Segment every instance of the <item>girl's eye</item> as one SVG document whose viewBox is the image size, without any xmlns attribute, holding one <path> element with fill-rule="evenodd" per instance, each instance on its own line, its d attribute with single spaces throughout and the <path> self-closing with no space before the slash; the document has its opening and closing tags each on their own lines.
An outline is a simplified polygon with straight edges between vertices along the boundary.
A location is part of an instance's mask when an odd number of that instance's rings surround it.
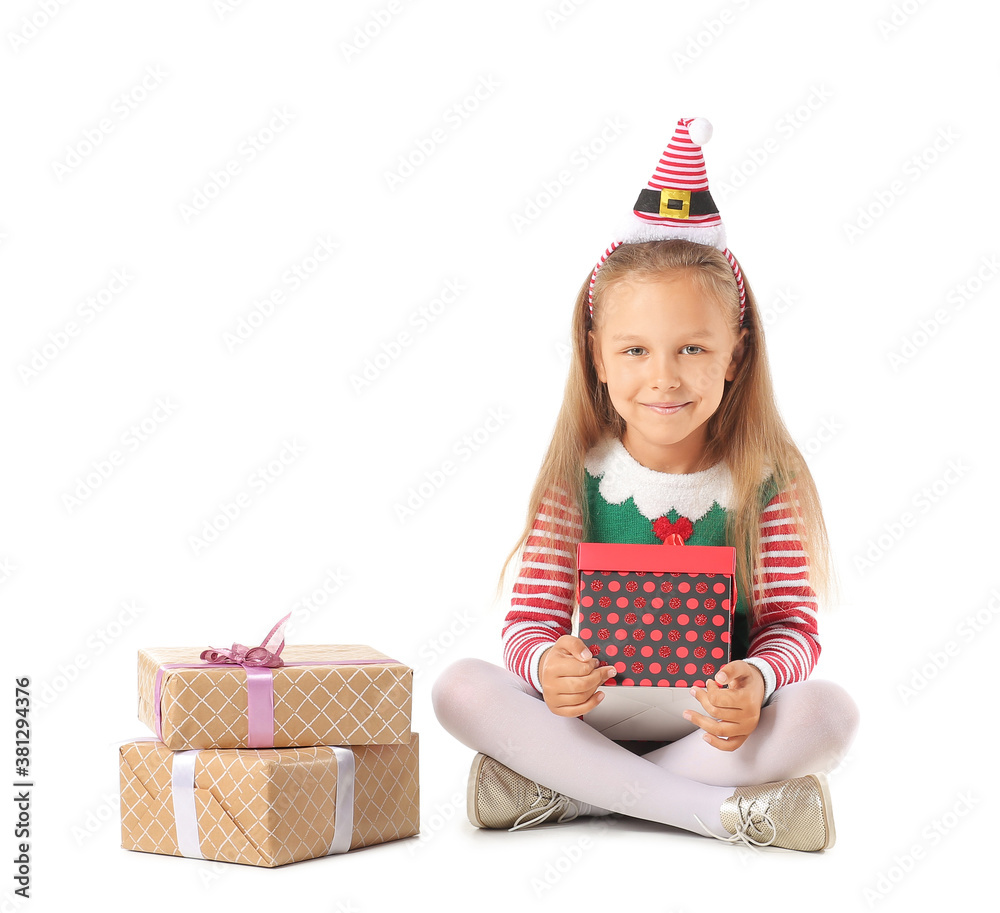
<svg viewBox="0 0 1000 913">
<path fill-rule="evenodd" d="M 683 347 L 681 351 L 685 354 L 695 355 L 700 353 L 704 351 L 702 347 L 695 345 L 688 345 Z"/>
<path fill-rule="evenodd" d="M 636 346 L 625 350 L 625 354 L 633 356 L 640 356 L 645 353 L 645 349 L 641 347 Z"/>
</svg>

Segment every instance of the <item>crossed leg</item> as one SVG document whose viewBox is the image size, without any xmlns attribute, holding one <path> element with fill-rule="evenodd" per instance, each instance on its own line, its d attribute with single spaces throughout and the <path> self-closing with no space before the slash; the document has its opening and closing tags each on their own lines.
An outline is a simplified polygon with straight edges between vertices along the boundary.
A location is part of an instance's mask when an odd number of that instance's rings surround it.
<svg viewBox="0 0 1000 913">
<path fill-rule="evenodd" d="M 858 716 L 852 700 L 840 687 L 827 682 L 803 682 L 780 690 L 762 711 L 760 726 L 736 752 L 722 752 L 701 740 L 700 731 L 640 757 L 596 731 L 580 718 L 553 715 L 537 691 L 513 673 L 481 660 L 464 658 L 446 669 L 435 683 L 432 694 L 435 711 L 443 727 L 469 748 L 489 755 L 523 776 L 590 806 L 704 833 L 696 818 L 715 834 L 728 836 L 719 819 L 719 809 L 737 786 L 763 783 L 831 768 L 846 750 L 854 734 Z"/>
</svg>

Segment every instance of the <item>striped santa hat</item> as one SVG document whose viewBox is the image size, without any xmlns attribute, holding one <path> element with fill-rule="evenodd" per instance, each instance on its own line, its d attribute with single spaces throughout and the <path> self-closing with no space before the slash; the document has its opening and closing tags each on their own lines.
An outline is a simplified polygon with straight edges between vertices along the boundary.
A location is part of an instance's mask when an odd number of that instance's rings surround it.
<svg viewBox="0 0 1000 913">
<path fill-rule="evenodd" d="M 740 323 L 742 327 L 745 308 L 745 288 L 739 265 L 727 246 L 724 225 L 710 193 L 702 147 L 712 136 L 712 124 L 704 118 L 681 118 L 678 122 L 674 133 L 646 186 L 640 192 L 632 211 L 593 270 L 588 295 L 591 317 L 593 313 L 593 289 L 598 271 L 613 251 L 623 244 L 661 240 L 682 239 L 714 247 L 723 252 L 733 269 L 740 295 Z"/>
</svg>

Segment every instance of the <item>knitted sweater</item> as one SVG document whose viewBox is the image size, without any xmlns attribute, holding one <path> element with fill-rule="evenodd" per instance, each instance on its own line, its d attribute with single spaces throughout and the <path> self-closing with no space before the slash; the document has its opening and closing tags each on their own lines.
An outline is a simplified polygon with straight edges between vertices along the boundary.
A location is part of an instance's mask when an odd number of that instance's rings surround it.
<svg viewBox="0 0 1000 913">
<path fill-rule="evenodd" d="M 732 479 L 724 464 L 691 474 L 667 474 L 648 469 L 635 461 L 618 439 L 610 439 L 593 448 L 585 458 L 588 529 L 583 529 L 582 512 L 563 492 L 552 492 L 541 503 L 522 553 L 510 609 L 502 631 L 505 665 L 541 692 L 538 667 L 541 654 L 561 636 L 571 632 L 576 593 L 575 554 L 579 541 L 655 543 L 676 532 L 690 545 L 724 545 L 727 510 L 732 506 Z M 766 701 L 778 686 L 808 678 L 821 652 L 816 623 L 817 599 L 809 584 L 807 560 L 792 523 L 791 507 L 785 494 L 766 484 L 761 487 L 761 547 L 753 571 L 753 589 L 759 607 L 757 623 L 749 621 L 745 594 L 739 594 L 734 624 L 733 659 L 745 658 L 763 672 Z M 557 548 L 548 546 L 549 532 L 555 532 Z"/>
</svg>

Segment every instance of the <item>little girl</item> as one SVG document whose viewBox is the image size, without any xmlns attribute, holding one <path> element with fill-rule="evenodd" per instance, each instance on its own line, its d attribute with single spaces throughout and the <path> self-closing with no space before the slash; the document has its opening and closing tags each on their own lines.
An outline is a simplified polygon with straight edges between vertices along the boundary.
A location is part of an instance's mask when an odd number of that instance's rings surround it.
<svg viewBox="0 0 1000 913">
<path fill-rule="evenodd" d="M 818 496 L 811 475 L 775 408 L 757 303 L 725 241 L 724 227 L 708 189 L 701 146 L 712 134 L 707 120 L 683 118 L 626 223 L 580 290 L 573 323 L 574 359 L 554 435 L 531 497 L 526 529 L 507 562 L 520 552 L 520 569 L 503 633 L 506 670 L 476 659 L 461 660 L 445 670 L 433 687 L 434 710 L 446 729 L 477 753 L 468 783 L 469 818 L 475 826 L 512 828 L 617 812 L 743 843 L 816 851 L 833 845 L 835 832 L 825 773 L 837 764 L 853 739 L 858 715 L 852 699 L 835 683 L 807 680 L 820 653 L 815 612 L 828 580 L 827 542 Z M 575 548 L 580 541 L 654 543 L 677 536 L 687 544 L 736 546 L 738 593 L 730 662 L 694 693 L 703 712 L 685 711 L 692 733 L 640 755 L 591 728 L 585 715 L 602 700 L 614 666 L 600 666 L 583 642 L 570 634 L 575 602 Z"/>
</svg>

